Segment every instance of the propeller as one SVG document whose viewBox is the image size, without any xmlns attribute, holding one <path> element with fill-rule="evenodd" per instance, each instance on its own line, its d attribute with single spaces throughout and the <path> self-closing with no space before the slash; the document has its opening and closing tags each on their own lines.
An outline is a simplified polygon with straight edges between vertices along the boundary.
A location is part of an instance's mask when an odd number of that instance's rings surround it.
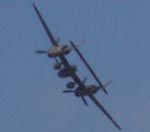
<svg viewBox="0 0 150 132">
<path fill-rule="evenodd" d="M 64 90 L 63 93 L 74 93 L 76 91 L 70 90 Z"/>
<path fill-rule="evenodd" d="M 88 104 L 84 97 L 81 97 L 83 102 L 84 102 L 85 106 L 88 106 Z"/>
<path fill-rule="evenodd" d="M 42 50 L 38 50 L 34 52 L 38 54 L 44 54 L 48 52 L 43 50 Z"/>
<path fill-rule="evenodd" d="M 58 37 L 56 41 L 57 41 L 58 44 L 60 41 L 60 37 Z"/>
<path fill-rule="evenodd" d="M 74 93 L 76 91 L 70 90 L 64 90 L 63 93 Z M 88 107 L 88 104 L 84 97 L 81 97 L 82 100 L 86 107 L 87 105 Z"/>
<path fill-rule="evenodd" d="M 72 49 L 70 50 L 75 50 L 74 46 L 76 47 L 77 49 L 81 44 L 82 46 L 85 42 L 85 40 L 84 40 L 76 44 L 73 44 L 75 45 L 70 47 Z"/>
<path fill-rule="evenodd" d="M 77 43 L 76 46 L 77 47 L 78 47 L 83 44 L 85 44 L 85 42 L 87 41 L 83 40 L 82 41 Z"/>
<path fill-rule="evenodd" d="M 84 97 L 83 95 L 81 98 L 83 102 L 85 105 L 86 106 L 88 106 L 88 104 L 85 98 Z M 76 91 L 72 90 L 64 90 L 63 93 L 74 93 Z M 85 83 L 87 81 L 87 77 L 86 76 L 82 82 Z"/>
<path fill-rule="evenodd" d="M 109 81 L 103 85 L 106 89 L 107 88 L 109 84 L 110 85 L 113 81 L 114 80 L 111 80 Z M 96 88 L 99 90 L 101 90 L 101 87 L 97 86 Z"/>
<path fill-rule="evenodd" d="M 83 40 L 82 41 L 76 44 L 75 46 L 78 48 L 80 45 L 85 44 L 85 42 L 87 41 Z"/>
<path fill-rule="evenodd" d="M 85 77 L 83 81 L 82 81 L 85 85 L 86 80 L 87 82 L 88 77 Z"/>
</svg>

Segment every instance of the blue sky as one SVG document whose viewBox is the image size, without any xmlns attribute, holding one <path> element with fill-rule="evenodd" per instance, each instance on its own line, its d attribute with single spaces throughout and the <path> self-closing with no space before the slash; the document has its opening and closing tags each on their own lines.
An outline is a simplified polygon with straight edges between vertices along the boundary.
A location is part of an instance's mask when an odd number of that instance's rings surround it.
<svg viewBox="0 0 150 132">
<path fill-rule="evenodd" d="M 0 63 L 0 131 L 3 132 L 52 132 L 92 132 L 114 132 L 118 131 L 113 125 L 97 108 L 88 98 L 89 107 L 85 107 L 81 100 L 70 94 L 68 95 L 61 93 L 65 88 L 66 83 L 72 79 L 58 79 L 56 71 L 52 69 L 54 61 L 43 55 L 39 56 L 34 53 L 35 50 L 43 49 L 47 49 L 51 44 L 32 7 L 32 3 L 35 2 L 56 38 L 61 37 L 61 42 L 66 44 L 71 40 L 78 42 L 86 39 L 86 44 L 81 46 L 80 49 L 93 68 L 96 72 L 98 76 L 104 83 L 112 79 L 115 81 L 108 88 L 109 95 L 107 96 L 102 92 L 97 93 L 96 97 L 104 106 L 123 129 L 124 132 L 147 132 L 150 128 L 150 104 L 149 100 L 150 96 L 150 60 L 149 62 L 150 50 L 150 10 L 149 6 L 150 2 L 147 0 L 140 1 L 134 0 L 119 1 L 121 0 L 95 0 L 88 2 L 85 0 L 54 0 L 34 1 L 28 0 L 24 1 L 14 0 L 1 0 L 0 5 Z M 73 52 L 67 57 L 71 64 L 78 64 L 78 74 L 82 79 L 88 75 L 88 83 L 96 83 L 76 54 Z"/>
</svg>

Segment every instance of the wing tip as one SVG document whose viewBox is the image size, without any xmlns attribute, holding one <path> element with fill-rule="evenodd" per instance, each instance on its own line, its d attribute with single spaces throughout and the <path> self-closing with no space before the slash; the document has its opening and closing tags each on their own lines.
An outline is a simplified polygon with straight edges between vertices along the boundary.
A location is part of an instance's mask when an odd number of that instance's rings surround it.
<svg viewBox="0 0 150 132">
<path fill-rule="evenodd" d="M 32 4 L 35 9 L 36 7 L 36 6 L 34 2 Z"/>
<path fill-rule="evenodd" d="M 117 128 L 121 131 L 122 129 L 119 125 Z"/>
</svg>

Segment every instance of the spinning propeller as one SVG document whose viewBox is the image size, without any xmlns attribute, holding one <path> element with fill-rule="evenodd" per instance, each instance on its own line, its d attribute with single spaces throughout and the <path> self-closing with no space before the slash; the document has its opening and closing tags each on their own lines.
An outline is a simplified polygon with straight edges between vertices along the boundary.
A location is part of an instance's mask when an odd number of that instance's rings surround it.
<svg viewBox="0 0 150 132">
<path fill-rule="evenodd" d="M 40 54 L 47 54 L 48 52 L 44 50 L 38 50 L 36 51 L 35 52 L 35 53 Z"/>
</svg>

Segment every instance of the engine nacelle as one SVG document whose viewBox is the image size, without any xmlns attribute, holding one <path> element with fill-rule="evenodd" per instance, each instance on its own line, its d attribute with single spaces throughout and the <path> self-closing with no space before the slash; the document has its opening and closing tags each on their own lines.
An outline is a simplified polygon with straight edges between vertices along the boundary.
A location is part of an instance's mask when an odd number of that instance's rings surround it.
<svg viewBox="0 0 150 132">
<path fill-rule="evenodd" d="M 73 82 L 68 82 L 70 83 L 66 83 L 68 84 L 66 85 L 68 89 L 73 89 L 75 87 L 75 83 Z"/>
<path fill-rule="evenodd" d="M 56 46 L 52 47 L 48 50 L 48 55 L 50 58 L 55 57 L 61 56 L 62 55 L 66 55 L 70 53 L 71 49 L 71 47 L 66 45 L 65 45 L 61 47 L 60 46 Z"/>
<path fill-rule="evenodd" d="M 72 48 L 67 45 L 65 45 L 61 47 L 62 52 L 66 55 L 70 53 L 71 49 Z"/>
<path fill-rule="evenodd" d="M 53 67 L 55 70 L 59 70 L 61 68 L 61 64 L 60 63 L 56 63 Z"/>
</svg>

